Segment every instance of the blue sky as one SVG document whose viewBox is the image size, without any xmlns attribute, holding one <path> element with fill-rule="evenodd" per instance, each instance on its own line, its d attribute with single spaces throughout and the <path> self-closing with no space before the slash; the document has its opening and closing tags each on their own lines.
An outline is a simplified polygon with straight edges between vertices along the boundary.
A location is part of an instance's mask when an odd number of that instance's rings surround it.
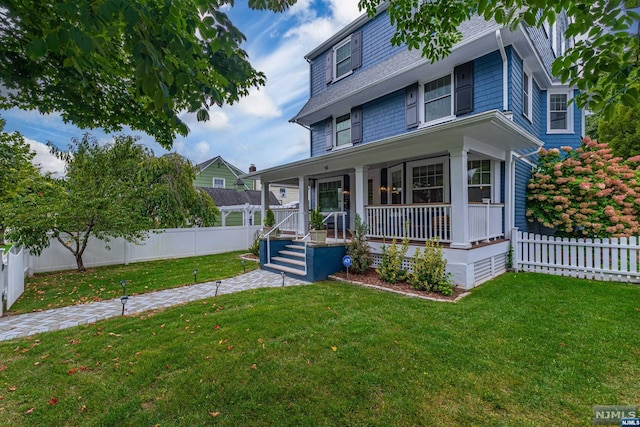
<svg viewBox="0 0 640 427">
<path fill-rule="evenodd" d="M 210 114 L 213 119 L 208 122 L 197 122 L 195 115 L 182 115 L 191 130 L 189 136 L 176 138 L 173 149 L 193 162 L 198 163 L 219 155 L 243 170 L 247 170 L 251 162 L 261 169 L 309 157 L 309 132 L 302 127 L 287 121 L 299 111 L 308 98 L 309 70 L 304 55 L 361 14 L 357 6 L 358 0 L 299 0 L 292 8 L 281 14 L 265 11 L 248 10 L 246 0 L 240 0 L 227 12 L 233 22 L 248 38 L 242 47 L 248 52 L 253 67 L 267 74 L 267 84 L 233 106 L 211 109 Z M 57 114 L 43 115 L 35 111 L 12 110 L 0 111 L 0 116 L 6 120 L 6 131 L 20 131 L 37 154 L 35 161 L 45 170 L 60 173 L 63 167 L 62 163 L 49 154 L 48 149 L 43 143 L 50 141 L 60 148 L 66 148 L 72 137 L 80 137 L 84 131 L 63 122 Z M 153 139 L 146 135 L 125 129 L 123 133 L 142 136 L 141 142 L 154 150 L 157 156 L 166 153 Z M 113 138 L 98 128 L 89 132 L 105 144 Z"/>
</svg>

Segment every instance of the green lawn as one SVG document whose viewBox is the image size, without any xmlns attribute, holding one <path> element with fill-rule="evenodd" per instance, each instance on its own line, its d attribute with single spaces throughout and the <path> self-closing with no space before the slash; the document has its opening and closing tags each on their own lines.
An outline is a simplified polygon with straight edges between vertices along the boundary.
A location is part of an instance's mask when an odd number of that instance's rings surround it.
<svg viewBox="0 0 640 427">
<path fill-rule="evenodd" d="M 122 294 L 121 280 L 127 280 L 127 294 L 133 295 L 181 286 L 194 283 L 193 269 L 198 269 L 197 282 L 204 282 L 232 277 L 244 272 L 239 255 L 247 252 L 241 251 L 214 255 L 136 263 L 125 265 L 92 268 L 83 273 L 72 271 L 38 274 L 26 281 L 24 294 L 11 309 L 11 313 L 20 313 L 85 303 L 118 297 Z M 248 260 L 245 265 L 247 272 L 257 268 L 257 263 Z"/>
<path fill-rule="evenodd" d="M 507 274 L 485 284 L 458 303 L 436 303 L 334 282 L 286 288 L 271 288 L 226 295 L 142 316 L 116 319 L 0 344 L 0 423 L 13 426 L 70 425 L 102 426 L 245 425 L 286 426 L 315 425 L 444 426 L 592 426 L 593 405 L 640 404 L 640 287 L 532 274 Z"/>
</svg>

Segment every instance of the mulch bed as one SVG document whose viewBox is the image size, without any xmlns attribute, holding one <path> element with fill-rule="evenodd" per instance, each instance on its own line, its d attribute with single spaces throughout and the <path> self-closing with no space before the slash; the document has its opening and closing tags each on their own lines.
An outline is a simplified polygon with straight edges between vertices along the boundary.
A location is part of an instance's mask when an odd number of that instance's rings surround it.
<svg viewBox="0 0 640 427">
<path fill-rule="evenodd" d="M 391 284 L 381 280 L 376 270 L 371 267 L 365 274 L 354 274 L 350 272 L 348 279 L 345 271 L 338 272 L 329 277 L 335 278 L 339 280 L 387 291 L 415 297 L 437 301 L 454 302 L 469 294 L 467 290 L 456 286 L 453 290 L 453 294 L 449 296 L 445 296 L 439 293 L 415 290 L 409 283 L 403 282 L 395 284 Z"/>
</svg>

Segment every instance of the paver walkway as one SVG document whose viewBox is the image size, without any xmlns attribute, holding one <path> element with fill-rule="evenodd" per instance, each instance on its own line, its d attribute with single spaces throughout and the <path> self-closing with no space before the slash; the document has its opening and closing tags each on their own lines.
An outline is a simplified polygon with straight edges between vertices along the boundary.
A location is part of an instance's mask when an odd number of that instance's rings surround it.
<svg viewBox="0 0 640 427">
<path fill-rule="evenodd" d="M 38 333 L 52 331 L 72 327 L 122 315 L 122 306 L 120 298 L 104 301 L 0 318 L 0 341 L 33 335 Z M 216 290 L 216 281 L 164 290 L 134 296 L 130 296 L 125 306 L 125 314 L 133 314 L 155 309 L 162 308 L 207 298 L 215 296 Z M 283 285 L 283 279 L 280 274 L 259 270 L 254 271 L 221 281 L 218 291 L 218 295 L 225 294 L 263 287 L 278 287 Z M 308 282 L 288 277 L 284 277 L 285 286 L 308 284 Z"/>
</svg>

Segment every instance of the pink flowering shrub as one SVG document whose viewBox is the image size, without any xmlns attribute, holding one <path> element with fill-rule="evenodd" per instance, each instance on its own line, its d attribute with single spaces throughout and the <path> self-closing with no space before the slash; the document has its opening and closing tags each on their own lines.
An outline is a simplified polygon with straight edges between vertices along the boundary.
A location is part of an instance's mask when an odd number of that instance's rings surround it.
<svg viewBox="0 0 640 427">
<path fill-rule="evenodd" d="M 541 150 L 536 168 L 528 186 L 527 198 L 528 202 L 526 215 L 530 223 L 536 221 L 549 228 L 557 228 L 557 235 L 581 237 L 620 237 L 640 234 L 640 224 L 638 220 L 640 212 L 640 156 L 630 158 L 625 161 L 619 157 L 614 157 L 606 143 L 599 143 L 586 137 L 580 147 L 574 150 L 570 147 L 562 147 L 563 154 L 557 149 Z"/>
</svg>

